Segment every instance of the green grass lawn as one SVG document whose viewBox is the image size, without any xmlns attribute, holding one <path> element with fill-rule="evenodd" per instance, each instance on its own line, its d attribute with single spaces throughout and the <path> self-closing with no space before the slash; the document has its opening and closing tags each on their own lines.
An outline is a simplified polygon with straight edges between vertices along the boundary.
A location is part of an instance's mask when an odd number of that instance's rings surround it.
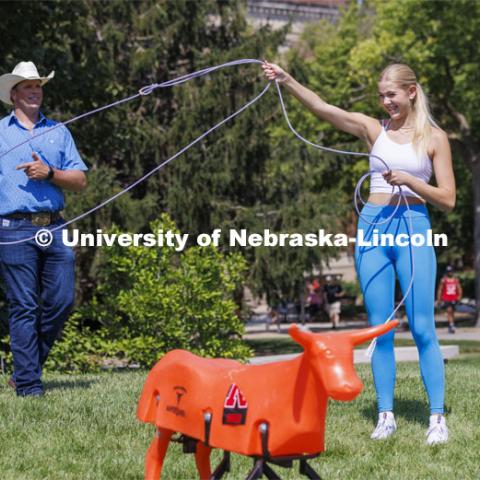
<svg viewBox="0 0 480 480">
<path fill-rule="evenodd" d="M 1 480 L 114 479 L 142 479 L 144 453 L 153 435 L 153 427 L 138 422 L 135 417 L 136 404 L 147 372 L 134 372 L 73 376 L 54 374 L 45 375 L 47 394 L 42 398 L 17 398 L 12 390 L 4 386 L 7 378 L 0 376 L 0 429 L 1 437 L 0 476 Z M 479 411 L 480 357 L 475 357 L 451 361 L 446 365 L 448 423 L 452 439 L 447 446 L 428 447 L 424 444 L 428 415 L 424 390 L 419 375 L 417 363 L 398 364 L 396 403 L 398 431 L 392 439 L 381 443 L 368 439 L 376 420 L 374 391 L 369 365 L 360 365 L 357 370 L 365 384 L 365 391 L 352 403 L 330 402 L 326 437 L 327 451 L 312 464 L 324 479 L 480 479 L 479 450 L 480 446 Z M 182 454 L 179 445 L 172 445 L 169 450 L 163 478 L 179 480 L 196 478 L 193 456 Z M 251 465 L 251 460 L 233 456 L 233 472 L 223 478 L 244 479 Z M 295 479 L 300 478 L 297 470 L 290 471 L 275 467 L 282 478 Z M 214 457 L 214 464 L 218 462 L 219 452 Z"/>
</svg>

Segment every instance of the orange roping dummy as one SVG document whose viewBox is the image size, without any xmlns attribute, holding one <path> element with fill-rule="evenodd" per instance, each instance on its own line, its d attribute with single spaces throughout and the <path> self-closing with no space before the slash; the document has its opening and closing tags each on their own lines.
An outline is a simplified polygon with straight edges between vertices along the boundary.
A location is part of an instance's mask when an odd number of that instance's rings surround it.
<svg viewBox="0 0 480 480">
<path fill-rule="evenodd" d="M 233 360 L 202 358 L 182 350 L 175 350 L 168 353 L 153 367 L 146 380 L 138 406 L 137 415 L 141 421 L 151 423 L 157 427 L 156 435 L 147 452 L 145 479 L 159 479 L 166 451 L 172 434 L 179 432 L 187 438 L 196 440 L 195 458 L 200 478 L 210 478 L 211 472 L 209 456 L 212 447 L 254 457 L 265 456 L 267 449 L 269 458 L 316 454 L 324 451 L 325 424 L 328 398 L 343 401 L 352 401 L 364 388 L 353 367 L 353 347 L 383 334 L 397 326 L 399 321 L 394 320 L 382 325 L 354 331 L 314 334 L 293 324 L 289 329 L 290 336 L 303 347 L 304 352 L 294 359 L 261 365 L 245 365 Z M 260 432 L 268 428 L 268 439 L 262 439 Z"/>
</svg>

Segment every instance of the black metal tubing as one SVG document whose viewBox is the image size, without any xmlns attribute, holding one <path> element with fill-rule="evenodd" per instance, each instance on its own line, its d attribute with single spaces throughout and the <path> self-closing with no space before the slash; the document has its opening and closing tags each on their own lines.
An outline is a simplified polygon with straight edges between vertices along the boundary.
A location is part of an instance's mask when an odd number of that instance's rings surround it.
<svg viewBox="0 0 480 480">
<path fill-rule="evenodd" d="M 317 473 L 308 463 L 306 459 L 300 459 L 300 466 L 299 470 L 300 474 L 304 475 L 308 478 L 312 480 L 321 480 L 321 478 Z"/>
<path fill-rule="evenodd" d="M 209 413 L 209 417 L 205 416 L 205 413 L 204 416 L 204 423 L 205 437 L 204 442 L 205 446 L 209 446 L 209 442 L 211 426 L 213 415 L 212 413 Z"/>
<path fill-rule="evenodd" d="M 263 475 L 264 464 L 264 460 L 261 458 L 254 460 L 254 466 L 252 470 L 249 473 L 246 478 L 246 480 L 253 480 L 260 479 Z"/>
<path fill-rule="evenodd" d="M 281 479 L 275 471 L 268 465 L 266 461 L 264 461 L 263 466 L 263 474 L 270 480 L 281 480 Z"/>
<path fill-rule="evenodd" d="M 268 448 L 269 426 L 267 422 L 260 424 L 260 431 L 261 439 L 262 453 L 263 459 L 267 460 L 270 458 L 270 454 Z M 263 430 L 261 427 L 264 426 L 266 427 Z"/>
<path fill-rule="evenodd" d="M 210 480 L 218 480 L 222 478 L 225 473 L 230 471 L 231 466 L 230 459 L 230 452 L 227 451 L 223 451 L 224 455 L 222 460 L 213 473 L 210 478 Z"/>
<path fill-rule="evenodd" d="M 197 444 L 198 440 L 185 435 L 179 438 L 181 439 L 179 440 L 182 444 L 183 453 L 188 453 L 193 454 L 191 453 L 196 453 Z"/>
</svg>

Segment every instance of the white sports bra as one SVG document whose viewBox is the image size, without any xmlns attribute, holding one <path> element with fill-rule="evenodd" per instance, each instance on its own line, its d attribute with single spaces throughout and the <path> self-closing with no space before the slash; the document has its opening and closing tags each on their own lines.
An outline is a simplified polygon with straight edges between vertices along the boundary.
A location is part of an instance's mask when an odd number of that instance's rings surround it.
<svg viewBox="0 0 480 480">
<path fill-rule="evenodd" d="M 418 156 L 412 143 L 399 144 L 389 138 L 387 132 L 389 122 L 382 121 L 382 129 L 374 144 L 370 153 L 383 159 L 390 169 L 395 170 L 401 170 L 406 172 L 428 184 L 432 174 L 432 160 L 425 154 Z M 397 193 L 398 189 L 393 187 L 384 180 L 382 174 L 385 170 L 385 165 L 374 157 L 370 157 L 370 170 L 375 172 L 370 176 L 370 193 Z M 405 195 L 419 197 L 418 195 L 406 186 L 401 186 L 402 191 Z"/>
</svg>

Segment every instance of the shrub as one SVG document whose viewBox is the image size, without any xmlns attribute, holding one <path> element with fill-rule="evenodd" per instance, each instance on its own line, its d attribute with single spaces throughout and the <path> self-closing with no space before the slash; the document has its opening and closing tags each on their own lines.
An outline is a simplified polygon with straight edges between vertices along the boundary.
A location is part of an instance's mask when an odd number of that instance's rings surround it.
<svg viewBox="0 0 480 480">
<path fill-rule="evenodd" d="M 176 348 L 186 349 L 203 356 L 245 359 L 250 355 L 250 350 L 241 340 L 245 327 L 238 314 L 238 308 L 233 299 L 234 293 L 240 286 L 246 270 L 246 263 L 240 254 L 222 254 L 217 248 L 192 246 L 179 253 L 171 247 L 145 247 L 141 246 L 121 247 L 117 245 L 105 249 L 96 294 L 91 302 L 80 309 L 79 314 L 83 321 L 94 322 L 102 326 L 103 349 L 108 347 L 109 352 L 144 366 L 151 366 L 163 353 Z M 174 224 L 167 215 L 162 215 L 161 220 L 151 223 L 151 232 L 155 234 L 168 231 L 179 233 Z M 85 342 L 85 346 L 93 352 L 97 344 Z M 121 233 L 115 228 L 112 233 Z"/>
<path fill-rule="evenodd" d="M 94 332 L 88 327 L 81 327 L 80 317 L 78 313 L 74 313 L 65 325 L 61 337 L 54 345 L 46 362 L 45 367 L 46 370 L 53 370 L 71 373 L 90 372 L 99 370 L 103 363 L 103 359 L 109 356 L 110 352 L 108 348 L 108 343 L 105 339 L 105 332 L 102 330 Z"/>
</svg>

